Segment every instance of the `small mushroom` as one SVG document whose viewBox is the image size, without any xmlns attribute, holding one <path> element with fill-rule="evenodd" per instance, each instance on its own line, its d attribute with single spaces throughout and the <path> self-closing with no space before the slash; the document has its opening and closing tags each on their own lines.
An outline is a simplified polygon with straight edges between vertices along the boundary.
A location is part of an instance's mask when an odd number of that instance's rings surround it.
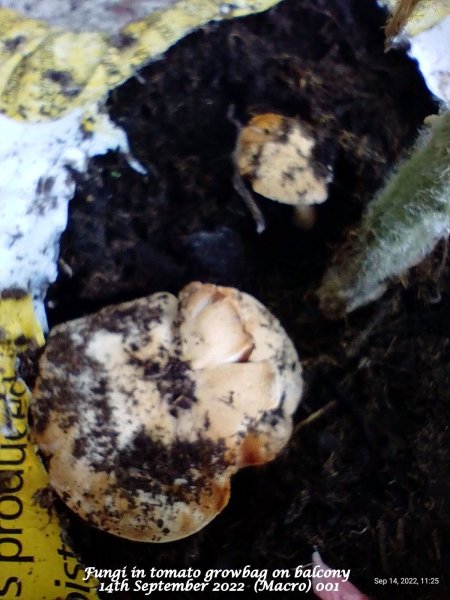
<svg viewBox="0 0 450 600">
<path fill-rule="evenodd" d="M 254 116 L 240 133 L 235 155 L 235 161 L 241 176 L 249 181 L 254 191 L 263 196 L 278 202 L 295 206 L 294 222 L 301 227 L 310 228 L 314 222 L 314 213 L 311 206 L 325 201 L 328 196 L 327 186 L 331 179 L 332 172 L 330 167 L 320 169 L 313 159 L 314 140 L 298 120 L 271 113 Z"/>
<path fill-rule="evenodd" d="M 178 299 L 169 293 L 161 293 L 123 304 L 106 308 L 95 314 L 57 326 L 51 331 L 43 358 L 32 407 L 34 437 L 47 460 L 51 485 L 69 507 L 94 526 L 119 536 L 138 541 L 165 542 L 185 537 L 201 529 L 227 505 L 230 493 L 230 478 L 240 467 L 261 464 L 273 459 L 287 443 L 292 430 L 292 416 L 301 398 L 302 388 L 301 368 L 293 345 L 277 320 L 254 298 L 235 289 L 193 282 L 182 290 Z"/>
</svg>

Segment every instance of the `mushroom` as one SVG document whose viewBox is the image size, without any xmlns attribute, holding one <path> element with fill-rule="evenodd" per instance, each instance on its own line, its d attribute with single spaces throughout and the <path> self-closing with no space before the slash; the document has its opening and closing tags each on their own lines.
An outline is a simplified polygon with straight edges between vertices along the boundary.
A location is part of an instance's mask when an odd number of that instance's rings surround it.
<svg viewBox="0 0 450 600">
<path fill-rule="evenodd" d="M 239 468 L 271 461 L 286 444 L 292 431 L 292 416 L 302 395 L 301 369 L 294 346 L 279 323 L 262 304 L 248 294 L 211 284 L 191 283 L 176 297 L 168 293 L 159 293 L 130 302 L 105 308 L 95 314 L 57 326 L 51 332 L 40 365 L 40 373 L 31 407 L 34 436 L 47 461 L 51 485 L 70 508 L 92 525 L 116 535 L 137 541 L 164 542 L 185 537 L 201 529 L 226 506 L 230 495 L 230 478 Z"/>
<path fill-rule="evenodd" d="M 271 113 L 255 115 L 242 130 L 240 134 L 235 154 L 235 161 L 240 174 L 245 179 L 249 180 L 253 190 L 260 195 L 278 202 L 295 206 L 294 220 L 301 227 L 310 228 L 315 220 L 312 205 L 324 202 L 328 196 L 327 187 L 332 175 L 331 167 L 320 170 L 313 160 L 314 140 L 298 120 Z"/>
</svg>

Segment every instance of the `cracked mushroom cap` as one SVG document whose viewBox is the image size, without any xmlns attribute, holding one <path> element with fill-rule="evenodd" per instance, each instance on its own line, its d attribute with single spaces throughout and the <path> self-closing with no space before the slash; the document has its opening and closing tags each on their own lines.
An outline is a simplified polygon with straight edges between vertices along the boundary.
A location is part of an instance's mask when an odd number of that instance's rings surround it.
<svg viewBox="0 0 450 600">
<path fill-rule="evenodd" d="M 34 436 L 48 462 L 50 483 L 69 507 L 94 526 L 119 536 L 138 541 L 165 542 L 185 537 L 201 529 L 226 506 L 230 493 L 230 476 L 242 467 L 271 461 L 288 441 L 292 428 L 291 418 L 301 398 L 302 388 L 301 368 L 293 345 L 277 320 L 254 298 L 237 290 L 208 284 L 192 283 L 182 290 L 178 298 L 168 293 L 160 293 L 120 305 L 108 307 L 95 314 L 55 327 L 50 334 L 46 350 L 40 362 L 40 375 L 31 407 Z"/>
</svg>

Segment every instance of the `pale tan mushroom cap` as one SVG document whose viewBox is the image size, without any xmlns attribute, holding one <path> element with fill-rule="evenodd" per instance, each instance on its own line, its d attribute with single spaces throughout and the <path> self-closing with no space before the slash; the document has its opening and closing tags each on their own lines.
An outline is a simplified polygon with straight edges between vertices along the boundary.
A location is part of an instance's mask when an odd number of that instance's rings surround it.
<svg viewBox="0 0 450 600">
<path fill-rule="evenodd" d="M 319 175 L 315 167 L 313 158 L 314 140 L 297 120 L 272 113 L 256 115 L 242 130 L 236 149 L 236 162 L 241 175 L 249 180 L 254 191 L 265 197 L 281 203 L 297 206 L 311 205 L 324 202 L 328 196 L 328 184 L 331 179 L 331 169 L 324 175 Z"/>
<path fill-rule="evenodd" d="M 102 310 L 96 314 L 57 326 L 51 333 L 40 366 L 40 376 L 32 406 L 35 437 L 48 462 L 51 485 L 68 505 L 91 524 L 117 535 L 135 540 L 157 542 L 176 540 L 198 531 L 218 514 L 229 501 L 231 475 L 242 466 L 263 463 L 273 459 L 288 441 L 292 428 L 291 418 L 301 398 L 302 386 L 301 368 L 293 345 L 277 320 L 255 299 L 234 289 L 193 282 L 177 298 L 165 292 Z"/>
</svg>

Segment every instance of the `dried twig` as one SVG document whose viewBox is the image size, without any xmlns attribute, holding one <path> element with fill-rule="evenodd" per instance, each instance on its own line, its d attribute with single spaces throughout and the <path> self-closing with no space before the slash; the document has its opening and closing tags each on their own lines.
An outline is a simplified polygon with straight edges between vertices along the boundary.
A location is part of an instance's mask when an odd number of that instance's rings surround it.
<svg viewBox="0 0 450 600">
<path fill-rule="evenodd" d="M 326 404 L 326 405 L 314 412 L 304 419 L 297 424 L 294 429 L 294 435 L 303 428 L 308 425 L 309 425 L 326 414 L 328 412 L 336 405 L 336 401 L 332 400 Z"/>
<path fill-rule="evenodd" d="M 400 0 L 392 16 L 387 23 L 385 29 L 385 33 L 387 38 L 389 39 L 397 35 L 405 25 L 407 21 L 411 15 L 415 7 L 421 0 Z"/>
</svg>

